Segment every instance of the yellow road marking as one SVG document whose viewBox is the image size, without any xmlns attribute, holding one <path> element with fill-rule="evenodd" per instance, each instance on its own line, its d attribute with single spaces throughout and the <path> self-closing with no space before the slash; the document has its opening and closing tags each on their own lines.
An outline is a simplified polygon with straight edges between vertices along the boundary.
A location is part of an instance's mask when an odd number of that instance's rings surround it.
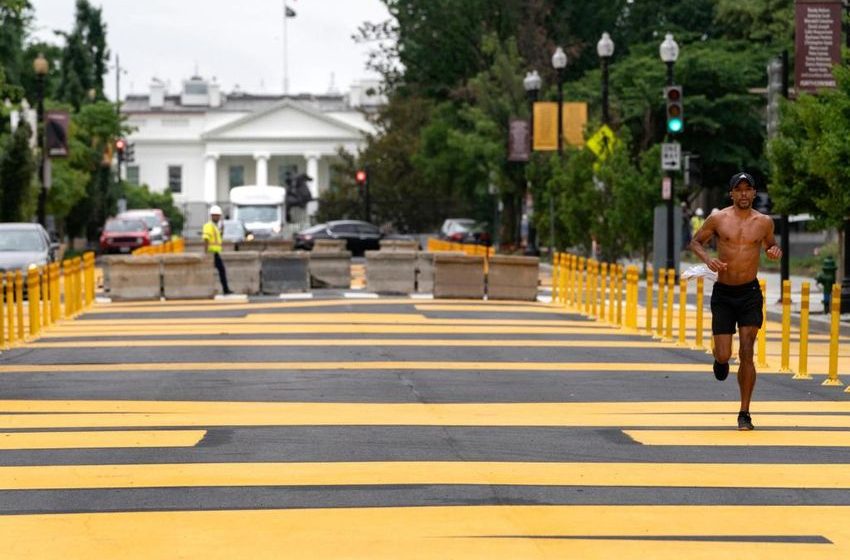
<svg viewBox="0 0 850 560">
<path fill-rule="evenodd" d="M 793 488 L 850 489 L 850 471 L 843 464 L 717 464 L 695 463 L 577 463 L 521 462 L 376 462 L 294 462 L 91 465 L 19 466 L 0 467 L 0 490 L 11 490 L 121 488 L 246 486 L 422 485 L 531 485 L 624 487 Z"/>
<path fill-rule="evenodd" d="M 482 339 L 478 340 L 460 339 L 223 339 L 219 340 L 199 339 L 146 339 L 144 340 L 102 340 L 85 342 L 86 348 L 142 347 L 323 347 L 327 346 L 340 347 L 350 346 L 365 347 L 506 347 L 533 348 L 586 348 L 590 343 L 595 348 L 677 348 L 673 343 L 656 343 L 652 341 L 560 340 L 530 340 Z M 80 342 L 34 342 L 26 345 L 30 348 L 80 348 Z"/>
<path fill-rule="evenodd" d="M 218 559 L 245 558 L 260 559 L 293 558 L 344 558 L 394 559 L 460 558 L 486 560 L 506 558 L 560 558 L 603 559 L 704 560 L 722 558 L 825 560 L 846 559 L 850 553 L 850 527 L 837 521 L 850 518 L 850 506 L 677 506 L 461 506 L 193 511 L 15 515 L 0 517 L 0 535 L 9 558 L 121 559 L 200 558 Z M 819 538 L 822 542 L 768 542 L 785 536 Z M 747 536 L 755 537 L 755 543 L 740 539 Z"/>
<path fill-rule="evenodd" d="M 588 407 L 576 407 L 569 403 L 474 403 L 452 404 L 396 403 L 201 403 L 142 401 L 131 403 L 119 401 L 1 401 L 0 429 L 133 427 L 286 426 L 519 426 L 538 427 L 551 426 L 574 427 L 712 427 L 732 428 L 735 404 L 728 403 L 724 413 L 698 411 L 676 413 L 657 407 L 655 413 L 647 412 L 614 411 L 599 413 Z M 765 414 L 758 417 L 759 427 L 850 428 L 850 414 L 810 414 L 789 412 L 784 414 Z M 738 434 L 743 440 L 747 433 Z"/>
<path fill-rule="evenodd" d="M 359 371 L 390 370 L 477 371 L 561 371 L 680 372 L 690 372 L 709 373 L 707 365 L 670 363 L 584 362 L 452 362 L 404 361 L 280 362 L 236 362 L 232 363 L 210 362 L 162 362 L 140 363 L 72 364 L 16 364 L 0 365 L 0 373 L 55 373 L 78 372 L 114 372 L 135 371 L 150 372 L 173 371 L 240 371 L 273 370 L 293 371 L 302 370 L 355 370 Z"/>
<path fill-rule="evenodd" d="M 475 304 L 470 304 L 468 300 L 463 304 L 446 305 L 441 302 L 429 303 L 416 302 L 415 309 L 419 311 L 453 311 L 476 312 L 488 312 L 492 313 L 503 312 L 530 313 L 538 313 L 555 314 L 563 312 L 563 308 L 551 306 L 541 306 L 521 304 L 514 303 L 513 305 L 505 304 L 495 308 L 488 302 L 483 302 Z"/>
<path fill-rule="evenodd" d="M 757 430 L 744 437 L 735 432 L 711 430 L 625 430 L 626 434 L 636 441 L 644 445 L 667 446 L 763 446 L 850 447 L 850 431 L 813 431 L 809 430 L 793 431 L 761 431 Z M 783 468 L 792 465 L 782 465 Z"/>
<path fill-rule="evenodd" d="M 174 430 L 144 431 L 137 431 L 93 431 L 71 432 L 14 432 L 0 433 L 0 450 L 47 449 L 99 448 L 167 447 L 193 447 L 206 435 L 206 430 Z"/>
</svg>

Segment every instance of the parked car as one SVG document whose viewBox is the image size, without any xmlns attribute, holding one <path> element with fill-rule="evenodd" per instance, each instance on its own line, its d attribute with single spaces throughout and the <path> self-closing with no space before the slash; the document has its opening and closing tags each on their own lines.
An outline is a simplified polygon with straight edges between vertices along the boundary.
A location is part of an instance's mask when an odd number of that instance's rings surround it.
<svg viewBox="0 0 850 560">
<path fill-rule="evenodd" d="M 100 237 L 100 246 L 102 253 L 129 253 L 140 247 L 151 245 L 151 234 L 144 221 L 140 218 L 114 218 L 107 220 Z"/>
<path fill-rule="evenodd" d="M 378 227 L 367 222 L 351 220 L 339 220 L 316 225 L 294 234 L 294 244 L 296 249 L 312 250 L 315 240 L 320 239 L 342 239 L 346 241 L 346 247 L 353 255 L 362 256 L 366 250 L 379 250 L 379 243 L 383 236 Z"/>
<path fill-rule="evenodd" d="M 250 241 L 254 239 L 254 235 L 248 231 L 244 224 L 241 220 L 224 220 L 222 227 L 222 240 L 228 242 L 239 243 L 245 241 Z"/>
<path fill-rule="evenodd" d="M 31 264 L 40 266 L 53 262 L 56 258 L 59 245 L 51 242 L 49 235 L 40 224 L 26 223 L 0 223 L 0 272 L 13 271 L 21 269 L 25 272 Z"/>
<path fill-rule="evenodd" d="M 164 213 L 161 209 L 134 209 L 120 213 L 116 218 L 140 219 L 144 220 L 147 227 L 150 231 L 151 241 L 154 245 L 170 240 L 172 235 L 170 223 Z"/>
</svg>

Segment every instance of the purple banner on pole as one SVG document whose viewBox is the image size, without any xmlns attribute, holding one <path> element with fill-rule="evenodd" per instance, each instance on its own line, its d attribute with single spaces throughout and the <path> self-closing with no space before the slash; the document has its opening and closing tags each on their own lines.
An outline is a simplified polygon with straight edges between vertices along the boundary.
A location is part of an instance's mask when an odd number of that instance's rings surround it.
<svg viewBox="0 0 850 560">
<path fill-rule="evenodd" d="M 530 155 L 530 123 L 527 119 L 512 118 L 509 122 L 508 155 L 508 161 L 525 162 L 529 161 Z"/>
</svg>

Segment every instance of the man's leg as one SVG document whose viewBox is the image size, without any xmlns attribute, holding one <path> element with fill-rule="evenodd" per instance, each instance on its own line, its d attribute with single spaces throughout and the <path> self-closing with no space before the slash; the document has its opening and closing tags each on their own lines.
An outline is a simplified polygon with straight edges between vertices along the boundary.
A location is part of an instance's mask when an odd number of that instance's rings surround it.
<svg viewBox="0 0 850 560">
<path fill-rule="evenodd" d="M 743 413 L 748 413 L 751 399 L 756 379 L 756 372 L 754 362 L 754 346 L 758 331 L 758 327 L 752 326 L 740 326 L 739 333 L 740 344 L 739 355 L 740 364 L 738 372 L 738 380 L 741 396 L 741 406 L 740 411 Z"/>
<path fill-rule="evenodd" d="M 214 264 L 219 274 L 220 281 L 222 288 L 224 294 L 229 294 L 231 292 L 228 286 L 226 275 L 226 271 L 223 262 L 219 253 L 214 253 Z"/>
</svg>

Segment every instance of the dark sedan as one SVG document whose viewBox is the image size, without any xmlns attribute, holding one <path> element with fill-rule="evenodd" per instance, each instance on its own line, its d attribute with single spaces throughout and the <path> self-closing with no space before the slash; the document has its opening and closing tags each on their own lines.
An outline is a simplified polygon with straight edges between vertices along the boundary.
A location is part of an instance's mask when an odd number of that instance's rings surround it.
<svg viewBox="0 0 850 560">
<path fill-rule="evenodd" d="M 296 233 L 294 237 L 294 244 L 296 249 L 312 250 L 315 240 L 320 239 L 340 239 L 346 241 L 346 247 L 353 255 L 362 256 L 366 250 L 378 250 L 382 235 L 379 228 L 367 222 L 351 220 L 339 220 L 316 225 Z"/>
</svg>

